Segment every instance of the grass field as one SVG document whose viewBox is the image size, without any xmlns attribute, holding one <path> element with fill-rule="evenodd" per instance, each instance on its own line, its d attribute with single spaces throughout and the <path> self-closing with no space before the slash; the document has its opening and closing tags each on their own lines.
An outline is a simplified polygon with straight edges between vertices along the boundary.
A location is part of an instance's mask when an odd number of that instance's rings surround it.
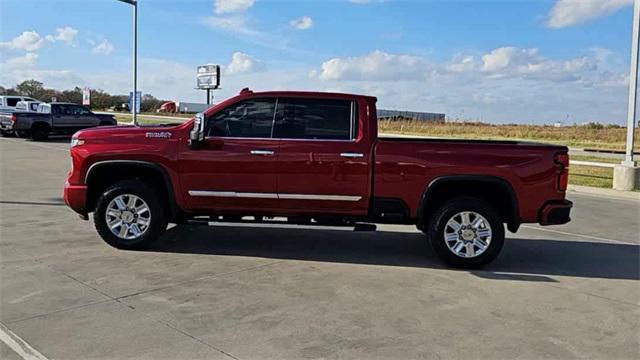
<svg viewBox="0 0 640 360">
<path fill-rule="evenodd" d="M 611 127 L 594 125 L 590 126 L 573 126 L 561 127 L 526 125 L 495 125 L 480 123 L 451 123 L 437 124 L 424 122 L 403 120 L 398 121 L 382 120 L 378 123 L 380 132 L 388 133 L 440 137 L 503 140 L 504 139 L 538 141 L 565 145 L 573 147 L 615 150 L 624 150 L 625 145 L 626 129 L 618 127 Z M 640 130 L 636 129 L 636 137 L 640 139 Z M 635 150 L 640 150 L 640 144 L 636 144 Z"/>
</svg>

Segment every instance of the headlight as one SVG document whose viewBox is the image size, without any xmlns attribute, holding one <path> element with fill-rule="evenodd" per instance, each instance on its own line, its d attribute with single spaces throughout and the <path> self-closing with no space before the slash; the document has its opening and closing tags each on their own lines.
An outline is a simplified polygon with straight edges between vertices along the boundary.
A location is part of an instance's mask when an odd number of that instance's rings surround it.
<svg viewBox="0 0 640 360">
<path fill-rule="evenodd" d="M 76 146 L 82 145 L 86 142 L 85 141 L 84 139 L 72 138 L 71 140 L 70 147 L 72 148 Z"/>
</svg>

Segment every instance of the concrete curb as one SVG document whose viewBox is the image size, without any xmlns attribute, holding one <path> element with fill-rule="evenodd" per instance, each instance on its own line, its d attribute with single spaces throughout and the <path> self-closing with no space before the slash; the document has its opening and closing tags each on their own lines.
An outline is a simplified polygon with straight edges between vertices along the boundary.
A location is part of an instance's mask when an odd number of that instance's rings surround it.
<svg viewBox="0 0 640 360">
<path fill-rule="evenodd" d="M 569 193 L 589 194 L 590 195 L 602 197 L 611 198 L 640 201 L 640 192 L 626 191 L 621 191 L 610 189 L 590 187 L 585 186 L 573 185 L 569 185 L 568 190 Z"/>
</svg>

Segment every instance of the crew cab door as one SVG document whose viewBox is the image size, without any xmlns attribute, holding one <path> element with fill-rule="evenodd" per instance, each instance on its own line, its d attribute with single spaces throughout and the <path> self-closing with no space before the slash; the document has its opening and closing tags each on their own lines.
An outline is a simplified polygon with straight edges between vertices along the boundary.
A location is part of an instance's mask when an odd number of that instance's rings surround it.
<svg viewBox="0 0 640 360">
<path fill-rule="evenodd" d="M 186 148 L 180 154 L 180 180 L 184 198 L 192 209 L 203 209 L 225 213 L 233 212 L 246 213 L 248 209 L 258 212 L 268 213 L 277 208 L 276 179 L 276 159 L 278 151 L 278 141 L 271 138 L 273 120 L 276 102 L 275 98 L 244 100 L 233 104 L 209 116 L 205 121 L 205 139 L 199 151 Z"/>
<path fill-rule="evenodd" d="M 274 136 L 280 139 L 277 169 L 277 188 L 280 205 L 286 212 L 357 215 L 366 215 L 368 211 L 371 178 L 370 171 L 371 167 L 370 142 L 363 136 L 359 136 L 358 105 L 355 99 L 279 98 L 274 129 Z"/>
</svg>

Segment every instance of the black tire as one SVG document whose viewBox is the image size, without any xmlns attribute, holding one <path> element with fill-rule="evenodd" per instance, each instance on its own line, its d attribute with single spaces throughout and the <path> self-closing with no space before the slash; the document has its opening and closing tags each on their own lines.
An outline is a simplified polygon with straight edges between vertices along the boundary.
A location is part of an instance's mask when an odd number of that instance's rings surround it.
<svg viewBox="0 0 640 360">
<path fill-rule="evenodd" d="M 122 180 L 108 187 L 101 195 L 98 200 L 93 216 L 94 224 L 98 233 L 105 242 L 114 247 L 119 249 L 136 250 L 145 249 L 160 237 L 167 228 L 167 215 L 165 212 L 166 207 L 154 188 L 143 182 L 138 180 Z M 124 239 L 112 233 L 107 223 L 106 214 L 108 205 L 117 197 L 126 194 L 132 194 L 143 200 L 148 206 L 151 215 L 149 225 L 138 238 L 128 240 Z"/>
<path fill-rule="evenodd" d="M 50 130 L 48 125 L 40 123 L 35 123 L 31 128 L 31 136 L 32 140 L 37 141 L 43 141 L 48 139 L 49 135 L 49 130 Z"/>
<path fill-rule="evenodd" d="M 440 259 L 450 266 L 457 268 L 472 269 L 476 269 L 488 264 L 494 260 L 500 252 L 504 244 L 504 239 L 505 235 L 503 222 L 498 212 L 487 202 L 481 199 L 472 197 L 460 197 L 451 200 L 442 205 L 436 212 L 432 218 L 428 231 L 430 242 L 434 250 Z M 474 212 L 480 215 L 486 219 L 491 231 L 491 239 L 487 247 L 481 254 L 474 257 L 464 257 L 456 254 L 450 249 L 445 240 L 445 233 L 447 226 L 447 222 L 457 214 L 468 211 Z"/>
<path fill-rule="evenodd" d="M 0 130 L 0 135 L 3 137 L 11 137 L 15 134 L 11 131 L 8 131 Z"/>
</svg>

